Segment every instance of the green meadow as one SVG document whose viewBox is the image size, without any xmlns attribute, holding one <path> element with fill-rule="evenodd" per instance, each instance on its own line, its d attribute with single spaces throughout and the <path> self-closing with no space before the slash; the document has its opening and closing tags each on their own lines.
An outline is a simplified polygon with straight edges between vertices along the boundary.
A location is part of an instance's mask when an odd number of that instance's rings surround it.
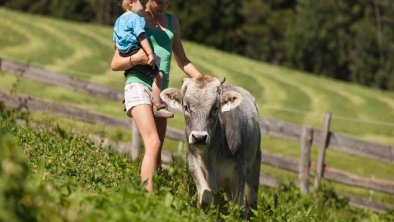
<svg viewBox="0 0 394 222">
<path fill-rule="evenodd" d="M 207 209 L 198 208 L 196 190 L 190 174 L 183 161 L 177 158 L 165 168 L 160 168 L 154 178 L 156 186 L 154 194 L 146 192 L 140 181 L 139 175 L 141 159 L 132 162 L 129 155 L 117 153 L 110 147 L 97 146 L 87 139 L 87 133 L 74 134 L 58 126 L 49 126 L 43 130 L 29 127 L 30 114 L 13 110 L 8 110 L 0 106 L 0 221 L 141 221 L 183 221 L 187 222 L 206 221 L 230 222 L 235 221 L 304 221 L 354 221 L 377 222 L 393 221 L 394 211 L 383 214 L 349 206 L 346 199 L 338 196 L 331 186 L 324 186 L 316 192 L 303 196 L 294 185 L 285 185 L 275 189 L 262 186 L 258 195 L 258 205 L 251 216 L 246 220 L 244 212 L 238 205 L 228 203 L 222 193 L 215 194 L 215 204 Z M 17 119 L 26 123 L 24 126 L 15 124 Z"/>
<path fill-rule="evenodd" d="M 261 115 L 321 128 L 325 112 L 332 112 L 331 131 L 350 135 L 361 139 L 388 145 L 394 146 L 394 92 L 386 92 L 326 78 L 310 75 L 306 73 L 256 61 L 184 40 L 185 50 L 189 58 L 203 73 L 226 79 L 229 83 L 244 87 L 254 95 Z M 12 11 L 0 7 L 0 57 L 9 59 L 63 74 L 122 90 L 124 82 L 123 72 L 111 72 L 110 63 L 113 54 L 112 27 L 108 27 L 49 18 Z M 111 101 L 74 92 L 70 90 L 16 77 L 8 73 L 0 72 L 0 89 L 66 104 L 76 105 L 103 114 L 126 119 L 121 102 Z M 357 157 L 329 150 L 327 154 L 327 165 L 369 178 L 380 178 L 394 180 L 393 165 L 361 157 Z M 48 114 L 34 113 L 30 117 L 39 122 L 56 122 L 63 127 L 72 131 L 102 135 L 115 140 L 130 141 L 130 133 L 124 130 L 92 125 Z M 263 135 L 262 150 L 264 150 L 294 157 L 299 157 L 299 143 L 271 137 Z M 375 200 L 392 203 L 394 198 L 384 194 L 334 185 L 340 191 L 351 192 Z M 171 68 L 170 86 L 180 88 L 182 78 L 186 77 L 176 65 L 174 59 Z M 269 167 L 263 167 L 264 172 L 286 180 L 297 176 Z M 183 130 L 184 121 L 181 115 L 177 114 L 173 120 L 169 120 L 169 126 Z M 178 144 L 172 140 L 165 143 L 165 149 L 176 151 Z M 317 152 L 316 146 L 312 151 L 312 158 L 316 160 Z"/>
</svg>

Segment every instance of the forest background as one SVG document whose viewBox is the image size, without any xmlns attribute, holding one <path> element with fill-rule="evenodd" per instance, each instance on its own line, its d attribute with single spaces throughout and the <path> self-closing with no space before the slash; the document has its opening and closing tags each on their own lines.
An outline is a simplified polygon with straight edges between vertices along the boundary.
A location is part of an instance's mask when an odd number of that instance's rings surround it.
<svg viewBox="0 0 394 222">
<path fill-rule="evenodd" d="M 235 53 L 261 61 L 306 71 L 313 75 L 321 75 L 380 89 L 394 91 L 394 0 L 356 0 L 352 1 L 342 0 L 198 0 L 170 0 L 169 11 L 177 16 L 180 20 L 182 28 L 182 38 L 215 47 L 228 52 Z M 74 0 L 70 1 L 58 0 L 0 0 L 0 5 L 10 8 L 38 14 L 79 21 L 97 23 L 105 25 L 112 25 L 118 16 L 122 13 L 121 0 Z"/>
</svg>

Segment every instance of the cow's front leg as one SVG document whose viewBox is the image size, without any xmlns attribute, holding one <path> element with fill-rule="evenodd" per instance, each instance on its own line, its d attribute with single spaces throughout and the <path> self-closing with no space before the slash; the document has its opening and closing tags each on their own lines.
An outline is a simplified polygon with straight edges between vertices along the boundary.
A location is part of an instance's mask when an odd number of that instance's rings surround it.
<svg viewBox="0 0 394 222">
<path fill-rule="evenodd" d="M 237 203 L 241 205 L 242 207 L 244 204 L 244 194 L 245 184 L 245 180 L 243 175 L 239 175 L 238 180 L 233 182 L 231 189 L 232 201 L 233 203 Z"/>
<path fill-rule="evenodd" d="M 200 165 L 198 162 L 197 158 L 191 154 L 188 154 L 187 158 L 189 167 L 189 169 L 192 175 L 196 185 L 200 204 L 203 208 L 209 205 L 213 200 L 213 196 L 212 191 L 211 191 L 205 178 Z"/>
<path fill-rule="evenodd" d="M 239 204 L 242 206 L 244 205 L 244 198 L 245 180 L 245 176 L 246 168 L 242 165 L 241 165 L 236 168 L 235 167 L 234 173 L 230 178 L 228 186 L 228 191 L 226 192 L 230 200 L 234 203 Z"/>
<path fill-rule="evenodd" d="M 259 146 L 258 148 L 254 162 L 252 166 L 248 169 L 247 173 L 245 191 L 246 196 L 246 200 L 248 207 L 255 209 L 257 208 L 257 197 L 259 185 L 260 172 L 261 162 L 261 151 Z"/>
</svg>

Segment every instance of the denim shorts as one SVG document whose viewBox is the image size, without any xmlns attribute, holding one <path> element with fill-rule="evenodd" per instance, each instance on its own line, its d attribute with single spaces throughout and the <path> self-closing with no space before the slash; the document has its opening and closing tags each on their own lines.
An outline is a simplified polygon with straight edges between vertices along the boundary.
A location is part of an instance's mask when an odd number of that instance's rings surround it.
<svg viewBox="0 0 394 222">
<path fill-rule="evenodd" d="M 153 97 L 151 90 L 145 85 L 141 83 L 131 83 L 126 85 L 125 84 L 124 92 L 125 104 L 126 112 L 129 117 L 132 117 L 131 113 L 131 109 L 139 105 L 152 105 Z"/>
</svg>

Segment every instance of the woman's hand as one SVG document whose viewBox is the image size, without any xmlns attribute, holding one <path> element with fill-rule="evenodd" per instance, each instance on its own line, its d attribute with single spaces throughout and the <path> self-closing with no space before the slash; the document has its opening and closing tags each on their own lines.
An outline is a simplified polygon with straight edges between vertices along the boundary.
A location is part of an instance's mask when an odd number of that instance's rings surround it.
<svg viewBox="0 0 394 222">
<path fill-rule="evenodd" d="M 148 57 L 143 49 L 141 49 L 136 53 L 132 55 L 129 57 L 121 57 L 119 54 L 118 50 L 116 48 L 111 64 L 111 69 L 114 71 L 124 71 L 133 67 L 136 65 L 141 64 L 148 64 Z"/>
<path fill-rule="evenodd" d="M 149 54 L 148 57 L 148 64 L 152 66 L 154 66 L 156 64 L 155 55 L 153 54 Z"/>
</svg>

